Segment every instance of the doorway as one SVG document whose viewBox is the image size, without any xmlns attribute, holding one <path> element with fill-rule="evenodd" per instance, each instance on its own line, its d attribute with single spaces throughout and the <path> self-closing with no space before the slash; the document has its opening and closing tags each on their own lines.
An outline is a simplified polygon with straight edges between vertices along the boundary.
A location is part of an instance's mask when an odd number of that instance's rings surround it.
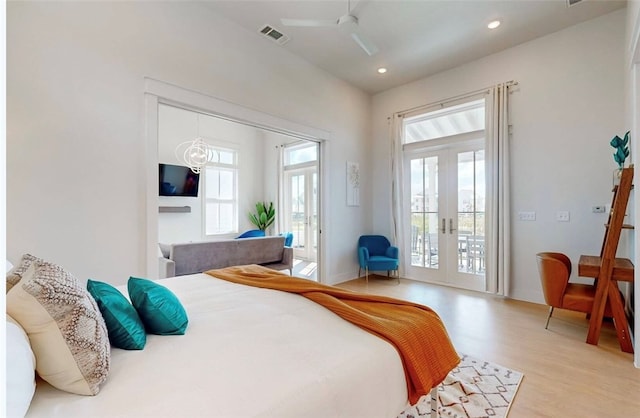
<svg viewBox="0 0 640 418">
<path fill-rule="evenodd" d="M 318 144 L 311 142 L 300 142 L 284 146 L 283 170 L 284 188 L 283 221 L 285 230 L 293 234 L 292 245 L 294 253 L 294 275 L 317 280 L 318 228 Z"/>
<path fill-rule="evenodd" d="M 409 220 L 410 232 L 405 235 L 410 241 L 405 248 L 411 248 L 411 258 L 408 269 L 409 277 L 422 278 L 428 281 L 440 282 L 472 290 L 485 290 L 485 180 L 484 176 L 485 168 L 484 150 L 482 142 L 475 141 L 455 145 L 449 148 L 423 151 L 407 155 L 407 166 L 411 170 L 405 190 L 411 190 L 405 207 L 410 207 Z"/>
<path fill-rule="evenodd" d="M 485 220 L 486 187 L 485 176 L 485 100 L 469 101 L 428 112 L 418 113 L 406 118 L 403 125 L 403 175 L 405 192 L 403 202 L 405 263 L 407 277 L 418 280 L 446 284 L 471 290 L 484 291 L 486 287 Z"/>
<path fill-rule="evenodd" d="M 324 215 L 330 199 L 325 190 L 327 174 L 322 161 L 327 152 L 326 143 L 332 137 L 329 132 L 300 124 L 207 95 L 146 77 L 145 82 L 146 143 L 147 151 L 146 223 L 145 227 L 146 243 L 146 274 L 150 277 L 158 277 L 158 251 L 159 235 L 158 164 L 162 145 L 158 129 L 160 116 L 159 105 L 163 104 L 207 115 L 246 127 L 255 129 L 256 137 L 262 137 L 262 143 L 254 147 L 247 153 L 254 153 L 259 148 L 261 157 L 255 165 L 248 163 L 242 163 L 240 169 L 264 169 L 265 175 L 258 182 L 254 182 L 254 191 L 263 190 L 263 196 L 272 195 L 277 202 L 282 202 L 282 178 L 278 181 L 276 174 L 282 170 L 275 163 L 278 159 L 277 153 L 270 151 L 278 149 L 277 145 L 286 142 L 313 143 L 317 156 L 315 164 L 316 168 L 317 202 L 314 217 L 317 233 L 313 244 L 315 251 L 316 262 L 315 279 L 322 282 L 325 263 L 323 256 L 326 250 L 326 243 L 321 234 Z M 246 213 L 253 202 L 247 201 L 245 209 L 240 208 L 239 213 Z M 279 228 L 274 233 L 287 232 Z M 273 177 L 272 181 L 267 178 Z"/>
</svg>

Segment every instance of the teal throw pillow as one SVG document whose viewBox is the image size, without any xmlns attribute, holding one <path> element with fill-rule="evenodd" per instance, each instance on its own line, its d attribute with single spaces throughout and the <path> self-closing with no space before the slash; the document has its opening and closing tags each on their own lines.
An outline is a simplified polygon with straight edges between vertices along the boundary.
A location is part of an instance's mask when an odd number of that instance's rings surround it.
<svg viewBox="0 0 640 418">
<path fill-rule="evenodd" d="M 147 332 L 159 335 L 183 335 L 188 325 L 188 318 L 186 312 L 177 297 L 169 289 L 150 280 L 132 277 L 130 277 L 128 283 L 128 292 L 133 305 L 136 309 L 145 326 Z"/>
<path fill-rule="evenodd" d="M 105 322 L 107 329 L 110 343 L 115 347 L 128 350 L 139 350 L 143 349 L 146 343 L 146 333 L 145 328 L 136 310 L 126 298 L 119 290 L 107 283 L 92 280 L 88 280 L 87 285 L 87 289 L 96 302 Z"/>
</svg>

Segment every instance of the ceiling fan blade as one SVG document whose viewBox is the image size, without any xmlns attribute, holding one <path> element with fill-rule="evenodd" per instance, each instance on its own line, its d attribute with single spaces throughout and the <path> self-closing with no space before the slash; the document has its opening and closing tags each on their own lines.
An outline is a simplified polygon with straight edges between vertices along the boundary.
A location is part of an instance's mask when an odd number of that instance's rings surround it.
<svg viewBox="0 0 640 418">
<path fill-rule="evenodd" d="M 284 26 L 305 27 L 318 27 L 337 26 L 337 20 L 321 19 L 288 19 L 282 18 L 281 21 Z"/>
<path fill-rule="evenodd" d="M 370 56 L 376 55 L 379 51 L 378 47 L 369 39 L 365 36 L 354 31 L 351 35 L 355 42 Z"/>
</svg>

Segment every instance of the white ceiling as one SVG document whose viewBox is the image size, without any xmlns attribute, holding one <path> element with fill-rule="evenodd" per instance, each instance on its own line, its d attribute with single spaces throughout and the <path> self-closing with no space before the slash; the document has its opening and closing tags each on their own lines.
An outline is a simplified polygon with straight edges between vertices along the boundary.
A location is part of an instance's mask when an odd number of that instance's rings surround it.
<svg viewBox="0 0 640 418">
<path fill-rule="evenodd" d="M 584 0 L 568 8 L 566 0 L 514 0 L 502 1 L 480 0 L 363 0 L 351 2 L 352 13 L 360 20 L 358 30 L 375 43 L 381 51 L 370 57 L 343 31 L 335 27 L 285 27 L 279 18 L 300 19 L 335 19 L 347 13 L 347 1 L 319 0 L 294 0 L 284 1 L 262 0 L 239 0 L 225 1 L 217 0 L 204 3 L 211 9 L 253 32 L 265 42 L 273 42 L 258 32 L 266 23 L 291 38 L 282 47 L 332 74 L 369 93 L 375 93 L 422 78 L 616 10 L 626 6 L 626 1 L 608 0 Z M 496 18 L 503 22 L 496 30 L 487 30 L 487 24 Z M 377 67 L 387 67 L 388 73 L 381 75 L 377 73 Z"/>
</svg>

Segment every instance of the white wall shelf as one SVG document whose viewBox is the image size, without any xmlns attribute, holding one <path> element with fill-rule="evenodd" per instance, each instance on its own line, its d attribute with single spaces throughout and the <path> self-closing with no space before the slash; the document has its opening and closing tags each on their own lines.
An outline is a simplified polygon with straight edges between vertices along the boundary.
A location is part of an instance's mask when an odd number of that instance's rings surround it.
<svg viewBox="0 0 640 418">
<path fill-rule="evenodd" d="M 191 207 L 189 206 L 159 206 L 159 213 L 190 213 L 191 211 Z"/>
</svg>

